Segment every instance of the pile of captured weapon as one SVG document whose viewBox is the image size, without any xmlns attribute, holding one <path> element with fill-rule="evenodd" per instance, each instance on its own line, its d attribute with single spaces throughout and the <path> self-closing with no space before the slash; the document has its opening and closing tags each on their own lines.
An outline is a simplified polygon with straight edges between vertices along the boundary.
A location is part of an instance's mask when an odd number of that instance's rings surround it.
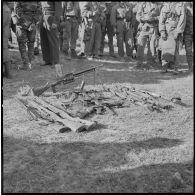
<svg viewBox="0 0 195 195">
<path fill-rule="evenodd" d="M 37 120 L 42 120 L 61 124 L 63 131 L 70 131 L 79 132 L 91 129 L 97 125 L 97 122 L 91 120 L 86 118 L 95 114 L 103 114 L 107 112 L 117 115 L 116 108 L 127 107 L 132 104 L 146 107 L 150 111 L 163 112 L 167 110 L 171 110 L 176 103 L 182 105 L 181 98 L 173 98 L 169 100 L 158 95 L 145 90 L 138 90 L 120 84 L 108 86 L 102 85 L 90 90 L 84 89 L 84 81 L 80 87 L 71 91 L 64 92 L 50 93 L 44 93 L 38 97 L 29 86 L 22 89 L 16 98 L 25 108 L 27 112 L 32 119 Z"/>
</svg>

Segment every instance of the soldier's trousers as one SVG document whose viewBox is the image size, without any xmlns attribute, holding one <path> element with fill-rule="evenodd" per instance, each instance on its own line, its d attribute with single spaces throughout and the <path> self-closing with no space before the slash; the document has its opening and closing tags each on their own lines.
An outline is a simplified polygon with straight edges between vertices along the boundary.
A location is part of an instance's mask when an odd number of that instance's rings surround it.
<svg viewBox="0 0 195 195">
<path fill-rule="evenodd" d="M 125 42 L 126 51 L 126 55 L 128 56 L 132 56 L 133 48 L 133 32 L 131 28 L 127 28 L 125 22 L 123 21 L 118 20 L 117 23 L 117 42 L 118 50 L 118 54 L 120 57 L 124 57 L 124 46 L 123 46 Z"/>
<path fill-rule="evenodd" d="M 108 19 L 106 22 L 106 26 L 105 30 L 102 34 L 101 42 L 100 51 L 102 53 L 103 53 L 105 44 L 104 42 L 106 34 L 107 34 L 108 38 L 109 53 L 112 54 L 114 54 L 113 38 L 113 27 Z"/>
<path fill-rule="evenodd" d="M 40 23 L 40 31 L 41 47 L 42 51 L 43 59 L 46 63 L 51 63 L 52 65 L 60 63 L 59 62 L 59 38 L 58 34 L 59 34 L 57 27 L 56 29 L 52 29 L 50 30 L 46 29 L 43 25 L 43 19 Z"/>
<path fill-rule="evenodd" d="M 146 46 L 146 44 L 150 44 L 148 45 L 149 47 L 147 55 L 147 60 L 148 60 L 152 57 L 154 60 L 157 56 L 156 48 L 157 34 L 157 28 L 153 28 L 149 27 L 150 28 L 146 31 L 141 31 L 139 36 L 138 39 L 137 57 L 138 62 L 139 61 L 142 61 L 144 57 L 144 50 Z"/>
<path fill-rule="evenodd" d="M 102 37 L 101 30 L 101 24 L 97 22 L 94 22 L 93 26 L 91 30 L 91 33 L 89 41 L 86 41 L 85 44 L 85 50 L 86 54 L 90 56 L 93 55 L 98 55 L 98 52 L 100 48 L 101 40 L 101 35 Z"/>
<path fill-rule="evenodd" d="M 78 36 L 78 31 L 79 25 L 77 20 L 76 17 L 74 18 L 66 19 L 65 23 L 65 27 L 63 29 L 63 43 L 62 50 L 64 51 L 68 51 L 70 48 L 71 50 L 74 49 L 75 51 L 76 47 L 76 43 Z"/>
<path fill-rule="evenodd" d="M 40 26 L 38 25 L 36 25 L 36 29 L 35 42 L 34 47 L 35 47 L 39 48 L 40 44 Z"/>
<path fill-rule="evenodd" d="M 10 33 L 9 35 L 10 31 L 10 26 L 11 12 L 9 8 L 8 7 L 4 7 L 3 5 L 3 62 L 8 62 L 10 59 L 9 60 L 8 44 L 8 40 Z"/>
<path fill-rule="evenodd" d="M 79 35 L 80 39 L 80 53 L 85 53 L 85 43 L 84 39 L 85 31 L 86 28 L 84 22 L 82 22 L 80 30 L 80 37 Z"/>
<path fill-rule="evenodd" d="M 18 26 L 16 28 L 16 33 L 19 49 L 23 63 L 23 65 L 26 65 L 32 61 L 34 56 L 34 46 L 36 31 L 35 29 L 30 31 L 25 29 Z M 27 45 L 28 51 L 28 53 L 26 49 L 26 45 Z"/>
<path fill-rule="evenodd" d="M 192 48 L 193 40 L 193 35 L 191 34 L 184 34 L 184 42 L 186 53 L 186 57 L 189 68 L 193 67 L 192 66 L 193 60 Z"/>
</svg>

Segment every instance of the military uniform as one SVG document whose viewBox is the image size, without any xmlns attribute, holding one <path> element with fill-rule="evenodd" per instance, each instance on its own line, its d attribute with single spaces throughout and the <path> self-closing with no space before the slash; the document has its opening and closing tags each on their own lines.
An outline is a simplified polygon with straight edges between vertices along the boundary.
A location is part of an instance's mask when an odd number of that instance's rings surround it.
<svg viewBox="0 0 195 195">
<path fill-rule="evenodd" d="M 147 57 L 149 61 L 151 59 L 154 63 L 154 59 L 155 61 L 157 55 L 156 50 L 156 42 L 158 35 L 158 24 L 160 12 L 159 8 L 156 3 L 148 2 L 143 2 L 145 3 L 141 3 L 138 9 L 136 16 L 137 21 L 140 23 L 138 28 L 140 29 L 140 33 L 138 39 L 138 46 L 137 55 L 138 65 L 141 65 L 144 55 L 144 50 L 147 43 L 148 43 L 148 52 Z M 152 56 L 152 60 L 151 58 Z"/>
<path fill-rule="evenodd" d="M 112 8 L 111 16 L 110 21 L 111 19 L 111 24 L 114 28 L 117 36 L 117 39 L 118 53 L 121 58 L 121 60 L 123 60 L 124 54 L 124 49 L 123 44 L 125 43 L 126 48 L 126 52 L 127 56 L 132 57 L 133 47 L 133 15 L 132 8 L 128 8 L 128 6 L 124 3 L 120 2 Z"/>
<path fill-rule="evenodd" d="M 85 28 L 84 35 L 83 39 L 85 43 L 85 52 L 88 57 L 93 57 L 98 58 L 98 53 L 100 48 L 101 40 L 101 24 L 104 19 L 104 14 L 101 10 L 98 3 L 96 2 L 88 2 L 88 6 L 85 8 L 87 8 L 85 12 L 86 15 L 85 16 L 86 21 L 85 22 Z"/>
<path fill-rule="evenodd" d="M 6 2 L 3 2 L 3 69 L 4 67 L 3 73 L 5 76 L 9 78 L 11 76 L 10 73 L 9 69 L 10 63 L 8 48 L 8 41 L 10 30 L 9 31 L 9 26 L 11 18 L 11 12 Z"/>
<path fill-rule="evenodd" d="M 85 42 L 84 40 L 86 33 L 85 34 L 86 31 L 88 19 L 88 17 L 91 13 L 90 8 L 91 10 L 90 6 L 91 8 L 91 3 L 89 2 L 83 1 L 85 2 L 79 2 L 79 7 L 81 12 L 82 22 L 80 28 L 80 56 L 84 56 L 85 54 Z"/>
<path fill-rule="evenodd" d="M 56 71 L 56 76 L 57 78 L 62 76 L 63 74 L 62 67 L 59 63 L 59 32 L 58 28 L 60 23 L 60 16 L 62 16 L 62 2 L 57 1 L 51 2 L 53 1 L 43 1 L 45 2 L 41 2 L 42 10 L 43 15 L 40 22 L 40 32 L 41 44 L 43 59 L 46 63 L 42 65 L 55 65 Z"/>
<path fill-rule="evenodd" d="M 169 63 L 173 63 L 174 65 L 175 72 L 177 72 L 177 66 L 178 60 L 177 60 L 179 52 L 179 40 L 180 36 L 184 31 L 184 30 L 186 23 L 186 15 L 184 7 L 182 3 L 170 2 L 171 3 L 166 3 L 163 7 L 161 11 L 159 22 L 159 31 L 161 35 L 161 39 L 162 43 L 161 47 L 162 51 L 162 65 L 164 69 L 165 73 L 167 71 L 167 67 Z"/>
<path fill-rule="evenodd" d="M 183 35 L 184 42 L 186 53 L 187 62 L 189 67 L 189 70 L 193 69 L 192 68 L 193 56 L 192 52 L 193 36 L 193 11 L 191 7 L 189 6 L 187 6 L 186 9 L 186 24 Z"/>
<path fill-rule="evenodd" d="M 63 30 L 63 39 L 62 50 L 67 56 L 68 54 L 69 49 L 71 49 L 71 55 L 72 57 L 76 57 L 76 51 L 75 53 L 76 46 L 76 42 L 78 37 L 78 33 L 79 23 L 81 22 L 81 18 L 79 4 L 78 2 L 71 1 L 67 2 L 63 2 L 63 20 L 62 22 L 64 23 Z"/>
<path fill-rule="evenodd" d="M 104 48 L 105 42 L 104 44 L 106 33 L 108 37 L 109 54 L 114 57 L 115 57 L 114 54 L 113 37 L 114 34 L 113 27 L 111 24 L 110 18 L 111 14 L 112 7 L 113 8 L 116 4 L 116 2 L 105 2 L 105 11 L 104 9 L 105 17 L 105 21 L 104 21 L 105 23 L 103 27 L 102 28 L 102 34 L 100 50 L 100 55 L 103 55 Z"/>
<path fill-rule="evenodd" d="M 31 61 L 33 60 L 34 54 L 34 46 L 36 31 L 36 24 L 38 21 L 41 14 L 41 9 L 40 5 L 41 4 L 36 1 L 34 2 L 17 2 L 16 1 L 14 10 L 16 15 L 14 16 L 18 19 L 16 26 L 16 34 L 19 47 L 19 49 L 23 63 L 23 66 L 20 66 L 21 69 L 31 68 Z M 28 51 L 28 55 L 26 49 L 26 45 L 27 43 Z"/>
</svg>

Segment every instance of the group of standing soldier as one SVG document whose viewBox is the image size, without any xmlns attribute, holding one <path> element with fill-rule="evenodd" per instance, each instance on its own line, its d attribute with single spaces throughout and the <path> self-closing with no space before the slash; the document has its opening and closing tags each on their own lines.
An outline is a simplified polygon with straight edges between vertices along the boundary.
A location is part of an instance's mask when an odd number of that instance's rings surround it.
<svg viewBox="0 0 195 195">
<path fill-rule="evenodd" d="M 144 51 L 147 46 L 147 62 L 150 64 L 161 64 L 165 73 L 169 67 L 174 67 L 174 73 L 177 73 L 178 63 L 179 46 L 181 42 L 185 45 L 187 61 L 190 70 L 192 70 L 192 63 L 193 59 L 192 55 L 193 33 L 193 2 L 188 2 L 184 3 L 180 2 L 169 2 L 165 3 L 161 2 L 95 2 L 85 1 L 87 2 L 65 1 L 24 2 L 14 2 L 14 8 L 11 15 L 7 2 L 3 2 L 3 59 L 5 63 L 5 73 L 10 77 L 9 68 L 9 58 L 7 52 L 7 45 L 6 41 L 9 35 L 9 22 L 12 15 L 12 23 L 16 25 L 15 31 L 23 64 L 18 68 L 25 70 L 31 69 L 35 52 L 39 53 L 38 49 L 39 33 L 40 35 L 40 43 L 44 62 L 43 66 L 50 65 L 54 65 L 56 69 L 56 76 L 61 77 L 63 73 L 59 58 L 60 50 L 64 55 L 65 59 L 80 58 L 100 58 L 104 53 L 105 36 L 107 35 L 108 41 L 109 53 L 111 57 L 116 58 L 113 43 L 113 38 L 116 34 L 119 61 L 125 61 L 125 51 L 129 61 L 134 61 L 135 56 L 133 51 L 136 51 L 137 68 L 145 66 L 143 62 L 144 60 Z M 80 40 L 80 51 L 77 55 L 76 48 L 78 37 Z"/>
</svg>

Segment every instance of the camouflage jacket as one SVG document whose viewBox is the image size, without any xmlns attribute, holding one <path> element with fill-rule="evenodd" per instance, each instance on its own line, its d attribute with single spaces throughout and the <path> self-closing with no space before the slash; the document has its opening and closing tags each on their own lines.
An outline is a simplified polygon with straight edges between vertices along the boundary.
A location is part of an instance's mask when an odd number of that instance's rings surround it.
<svg viewBox="0 0 195 195">
<path fill-rule="evenodd" d="M 18 24 L 16 25 L 28 26 L 32 23 L 36 23 L 38 22 L 42 12 L 41 10 L 41 6 L 40 2 L 36 1 L 33 2 L 29 1 L 30 2 L 26 1 L 25 2 L 19 1 L 21 2 L 15 2 L 14 7 L 14 11 L 18 18 Z"/>
<path fill-rule="evenodd" d="M 161 12 L 159 22 L 159 32 L 165 31 L 168 33 L 174 31 L 175 31 L 178 33 L 183 33 L 186 23 L 186 16 L 185 9 L 183 5 L 184 4 L 178 3 L 166 3 L 161 10 Z"/>
<path fill-rule="evenodd" d="M 125 4 L 125 3 L 122 5 L 119 3 L 117 4 L 112 8 L 111 15 L 110 19 L 111 25 L 116 27 L 117 21 L 117 20 L 124 19 L 125 22 L 128 22 L 132 24 L 133 22 L 133 13 L 132 8 Z"/>
<path fill-rule="evenodd" d="M 75 16 L 78 18 L 82 17 L 81 16 L 79 5 L 79 2 L 73 1 L 66 1 L 62 2 L 63 15 L 65 17 L 63 18 Z"/>
<path fill-rule="evenodd" d="M 158 23 L 160 14 L 160 10 L 159 6 L 155 3 L 149 2 L 143 2 L 145 3 L 141 3 L 138 7 L 136 17 L 137 21 L 144 24 L 146 23 L 150 25 L 151 27 L 154 26 L 158 26 Z"/>
</svg>

